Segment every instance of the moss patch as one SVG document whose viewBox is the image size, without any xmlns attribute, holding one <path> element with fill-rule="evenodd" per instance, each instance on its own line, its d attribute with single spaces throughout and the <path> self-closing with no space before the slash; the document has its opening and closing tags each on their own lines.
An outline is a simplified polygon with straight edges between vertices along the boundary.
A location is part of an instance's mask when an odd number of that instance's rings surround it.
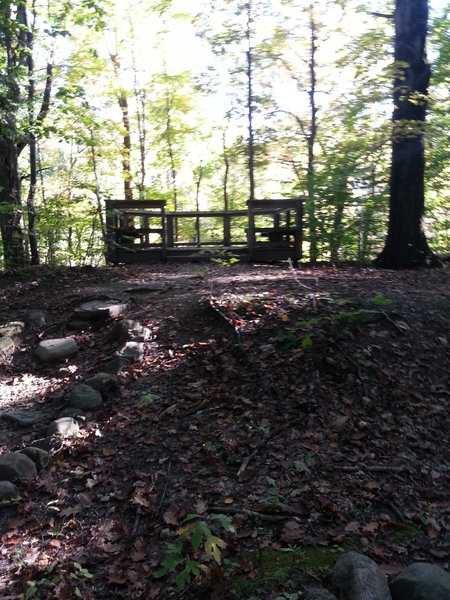
<svg viewBox="0 0 450 600">
<path fill-rule="evenodd" d="M 304 546 L 306 547 L 282 548 L 265 548 L 245 558 L 242 562 L 252 567 L 245 569 L 249 572 L 244 575 L 236 569 L 230 569 L 227 575 L 228 584 L 235 594 L 242 598 L 249 598 L 262 593 L 278 590 L 285 593 L 298 592 L 303 586 L 314 582 L 326 585 L 330 580 L 336 560 L 346 549 L 336 546 L 327 547 L 317 546 Z"/>
</svg>

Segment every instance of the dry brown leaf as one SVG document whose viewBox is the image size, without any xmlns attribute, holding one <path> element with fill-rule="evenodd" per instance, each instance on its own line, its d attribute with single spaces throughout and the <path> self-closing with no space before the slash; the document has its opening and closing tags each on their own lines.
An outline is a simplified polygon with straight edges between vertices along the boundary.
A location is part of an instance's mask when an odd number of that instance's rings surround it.
<svg viewBox="0 0 450 600">
<path fill-rule="evenodd" d="M 163 515 L 163 519 L 166 524 L 177 525 L 178 525 L 178 518 L 176 514 L 170 509 L 168 509 Z"/>
<path fill-rule="evenodd" d="M 304 530 L 300 528 L 299 524 L 295 521 L 286 522 L 281 531 L 280 540 L 286 543 L 291 543 L 295 541 L 299 540 L 303 538 L 305 534 Z"/>
</svg>

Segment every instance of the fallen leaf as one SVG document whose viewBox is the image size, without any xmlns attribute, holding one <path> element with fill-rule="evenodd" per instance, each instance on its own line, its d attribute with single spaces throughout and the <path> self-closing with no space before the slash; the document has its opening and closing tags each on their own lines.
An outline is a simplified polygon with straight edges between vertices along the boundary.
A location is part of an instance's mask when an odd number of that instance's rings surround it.
<svg viewBox="0 0 450 600">
<path fill-rule="evenodd" d="M 348 523 L 344 528 L 346 532 L 354 532 L 359 531 L 360 527 L 360 523 L 355 521 Z"/>
<path fill-rule="evenodd" d="M 404 570 L 404 566 L 403 565 L 393 564 L 379 564 L 378 567 L 382 572 L 386 575 L 394 576 L 399 574 L 400 572 Z"/>
<path fill-rule="evenodd" d="M 378 528 L 379 528 L 380 524 L 379 522 L 373 521 L 374 522 L 370 522 L 363 526 L 362 530 L 365 535 L 374 533 Z"/>
<path fill-rule="evenodd" d="M 295 541 L 303 539 L 305 532 L 304 530 L 300 528 L 299 524 L 295 520 L 286 522 L 281 531 L 280 540 L 286 543 L 291 543 Z"/>
<path fill-rule="evenodd" d="M 170 509 L 168 509 L 163 515 L 163 519 L 166 524 L 177 525 L 178 525 L 178 519 L 175 513 Z"/>
</svg>

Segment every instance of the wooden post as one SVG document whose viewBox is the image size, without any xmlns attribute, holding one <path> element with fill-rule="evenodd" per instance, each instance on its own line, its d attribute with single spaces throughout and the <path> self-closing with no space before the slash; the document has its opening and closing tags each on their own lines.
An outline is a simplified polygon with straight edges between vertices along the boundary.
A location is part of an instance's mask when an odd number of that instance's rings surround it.
<svg viewBox="0 0 450 600">
<path fill-rule="evenodd" d="M 116 214 L 106 200 L 106 232 L 107 230 L 106 242 L 107 246 L 106 251 L 106 258 L 107 262 L 116 263 L 116 248 L 114 244 L 115 240 L 115 230 L 117 226 L 117 222 L 118 220 Z"/>
<path fill-rule="evenodd" d="M 303 229 L 303 200 L 299 198 L 298 203 L 295 212 L 295 222 L 294 245 L 294 265 L 298 267 L 298 262 L 302 256 Z"/>
<path fill-rule="evenodd" d="M 231 246 L 231 220 L 230 215 L 223 215 L 223 243 L 225 247 L 227 247 Z"/>
<path fill-rule="evenodd" d="M 249 255 L 249 259 L 253 260 L 254 256 L 255 238 L 255 225 L 254 204 L 252 200 L 248 200 L 248 216 L 247 239 L 247 244 Z"/>
<path fill-rule="evenodd" d="M 161 254 L 163 262 L 167 262 L 167 239 L 166 220 L 165 209 L 163 205 L 161 208 L 161 227 L 162 231 L 161 235 L 162 239 L 162 249 Z"/>
<path fill-rule="evenodd" d="M 174 246 L 174 219 L 173 215 L 166 214 L 167 224 L 167 248 L 173 248 Z"/>
</svg>

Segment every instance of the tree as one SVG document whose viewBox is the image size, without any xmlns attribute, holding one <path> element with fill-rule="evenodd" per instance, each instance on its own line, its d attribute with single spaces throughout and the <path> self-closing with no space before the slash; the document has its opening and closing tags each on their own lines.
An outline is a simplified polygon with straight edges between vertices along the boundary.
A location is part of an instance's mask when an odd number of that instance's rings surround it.
<svg viewBox="0 0 450 600">
<path fill-rule="evenodd" d="M 21 205 L 21 180 L 18 161 L 19 157 L 19 149 L 18 145 L 19 137 L 17 113 L 19 109 L 21 98 L 20 80 L 23 76 L 26 58 L 26 31 L 23 21 L 25 9 L 25 4 L 2 0 L 0 4 L 0 40 L 3 49 L 1 79 L 0 106 L 0 228 L 3 245 L 4 259 L 6 268 L 13 268 L 23 266 L 26 261 Z"/>
<path fill-rule="evenodd" d="M 440 266 L 440 262 L 428 246 L 422 224 L 424 212 L 424 125 L 428 100 L 428 87 L 430 79 L 430 68 L 426 60 L 425 44 L 427 32 L 428 12 L 427 0 L 396 0 L 394 19 L 395 26 L 394 69 L 394 109 L 392 121 L 392 153 L 390 183 L 390 204 L 388 233 L 384 249 L 374 261 L 375 266 L 385 268 L 402 269 Z"/>
</svg>

